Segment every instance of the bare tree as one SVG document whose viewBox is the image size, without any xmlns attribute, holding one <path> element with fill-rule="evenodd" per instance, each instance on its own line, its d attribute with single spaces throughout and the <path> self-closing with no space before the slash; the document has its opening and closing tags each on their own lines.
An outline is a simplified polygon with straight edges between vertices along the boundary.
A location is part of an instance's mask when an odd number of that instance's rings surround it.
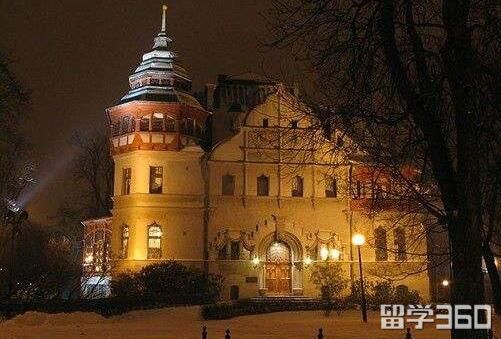
<svg viewBox="0 0 501 339">
<path fill-rule="evenodd" d="M 77 153 L 72 172 L 76 185 L 80 189 L 78 195 L 80 199 L 83 218 L 95 218 L 109 215 L 112 208 L 112 204 L 114 168 L 113 160 L 110 153 L 109 142 L 108 138 L 104 133 L 97 132 L 85 135 L 81 134 L 74 134 L 73 143 Z"/>
<path fill-rule="evenodd" d="M 493 1 L 435 0 L 430 1 L 394 0 L 355 1 L 327 0 L 275 0 L 267 18 L 275 38 L 270 45 L 291 47 L 297 57 L 309 63 L 316 73 L 318 85 L 313 99 L 322 112 L 319 116 L 330 126 L 340 125 L 351 129 L 352 139 L 363 147 L 366 157 L 376 166 L 400 169 L 407 164 L 419 170 L 423 179 L 429 183 L 426 187 L 435 188 L 437 200 L 420 198 L 426 195 L 419 192 L 413 196 L 447 228 L 451 246 L 451 258 L 453 270 L 453 302 L 459 304 L 479 304 L 484 302 L 482 263 L 482 246 L 486 237 L 484 218 L 487 189 L 481 189 L 487 175 L 494 172 L 490 159 L 499 158 L 500 143 L 499 130 L 500 124 L 498 92 L 500 80 L 499 50 L 500 46 L 499 12 Z M 476 330 L 453 331 L 453 338 L 483 338 L 485 333 Z"/>
<path fill-rule="evenodd" d="M 22 190 L 29 184 L 34 181 L 35 162 L 31 160 L 32 156 L 32 150 L 22 133 L 22 125 L 26 116 L 26 111 L 29 100 L 27 92 L 21 86 L 9 69 L 9 64 L 7 58 L 2 54 L 0 54 L 0 129 L 2 132 L 0 134 L 0 216 L 3 222 L 5 211 L 9 204 L 15 203 Z"/>
</svg>

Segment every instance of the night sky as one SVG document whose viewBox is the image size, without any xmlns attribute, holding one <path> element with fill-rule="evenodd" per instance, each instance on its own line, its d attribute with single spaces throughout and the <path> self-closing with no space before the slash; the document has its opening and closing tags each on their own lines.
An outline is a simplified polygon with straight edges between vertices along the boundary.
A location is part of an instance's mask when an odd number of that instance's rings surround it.
<svg viewBox="0 0 501 339">
<path fill-rule="evenodd" d="M 201 89 L 206 82 L 215 82 L 217 74 L 237 74 L 252 70 L 279 78 L 287 67 L 283 57 L 285 52 L 270 51 L 260 43 L 266 39 L 266 29 L 262 15 L 270 0 L 209 0 L 125 1 L 98 0 L 90 1 L 46 0 L 42 1 L 4 0 L 0 2 L 0 48 L 14 63 L 11 67 L 21 82 L 31 93 L 31 103 L 27 125 L 27 134 L 42 156 L 40 178 L 44 183 L 28 205 L 32 218 L 43 223 L 52 215 L 64 196 L 64 191 L 72 189 L 66 164 L 70 155 L 68 141 L 72 133 L 77 130 L 87 131 L 92 128 L 106 125 L 104 109 L 117 103 L 128 87 L 128 76 L 138 64 L 143 53 L 151 48 L 153 38 L 161 29 L 161 6 L 164 2 L 169 6 L 167 17 L 167 30 L 174 42 L 174 49 L 192 76 L 195 89 Z"/>
</svg>

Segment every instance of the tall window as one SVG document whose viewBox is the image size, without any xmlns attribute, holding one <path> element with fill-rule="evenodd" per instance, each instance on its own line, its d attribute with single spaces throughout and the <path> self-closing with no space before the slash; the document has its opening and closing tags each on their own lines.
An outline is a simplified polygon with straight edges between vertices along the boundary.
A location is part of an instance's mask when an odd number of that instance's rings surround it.
<svg viewBox="0 0 501 339">
<path fill-rule="evenodd" d="M 149 131 L 150 129 L 150 120 L 149 116 L 143 116 L 140 121 L 140 131 Z"/>
<path fill-rule="evenodd" d="M 150 169 L 150 178 L 149 193 L 154 194 L 160 194 L 162 193 L 163 183 L 163 167 L 155 167 L 151 166 Z"/>
<path fill-rule="evenodd" d="M 338 194 L 338 189 L 337 178 L 333 177 L 328 177 L 324 180 L 326 180 L 325 185 L 326 183 L 325 192 L 325 196 L 327 197 L 331 197 L 336 198 Z"/>
<path fill-rule="evenodd" d="M 127 225 L 123 225 L 122 227 L 121 242 L 121 258 L 127 258 L 128 254 L 128 250 L 129 234 L 129 228 Z"/>
<path fill-rule="evenodd" d="M 118 136 L 120 133 L 120 124 L 117 120 L 117 122 L 113 122 L 111 125 L 111 132 L 112 136 Z"/>
<path fill-rule="evenodd" d="M 386 230 L 381 227 L 378 227 L 375 231 L 375 251 L 376 261 L 387 261 L 388 259 L 387 237 L 387 233 Z"/>
<path fill-rule="evenodd" d="M 182 120 L 181 127 L 181 132 L 184 134 L 189 135 L 193 135 L 194 133 L 194 120 L 189 118 L 185 118 Z"/>
<path fill-rule="evenodd" d="M 234 195 L 235 182 L 234 181 L 234 176 L 229 174 L 227 174 L 222 177 L 222 195 Z"/>
<path fill-rule="evenodd" d="M 227 258 L 227 245 L 225 245 L 221 247 L 218 252 L 218 260 L 226 260 Z"/>
<path fill-rule="evenodd" d="M 382 188 L 380 184 L 376 183 L 373 185 L 372 194 L 373 199 L 378 199 L 382 198 Z"/>
<path fill-rule="evenodd" d="M 353 195 L 355 199 L 360 199 L 365 198 L 365 188 L 362 182 L 358 180 L 357 180 L 355 184 Z"/>
<path fill-rule="evenodd" d="M 291 123 L 291 127 L 294 129 L 298 128 L 298 121 L 296 120 L 292 120 Z"/>
<path fill-rule="evenodd" d="M 152 117 L 152 131 L 157 132 L 159 132 L 163 131 L 163 119 L 164 115 L 161 113 L 154 113 Z"/>
<path fill-rule="evenodd" d="M 165 120 L 165 123 L 166 131 L 170 132 L 174 132 L 176 129 L 176 123 L 175 119 L 169 116 L 167 116 Z"/>
<path fill-rule="evenodd" d="M 396 260 L 403 261 L 407 259 L 406 256 L 406 245 L 405 230 L 401 227 L 399 227 L 394 230 L 394 241 L 396 252 Z"/>
<path fill-rule="evenodd" d="M 269 194 L 269 178 L 263 174 L 257 178 L 257 195 L 260 196 L 268 196 Z"/>
<path fill-rule="evenodd" d="M 269 120 L 266 118 L 265 117 L 262 121 L 262 127 L 269 127 Z"/>
<path fill-rule="evenodd" d="M 292 185 L 292 192 L 291 192 L 293 197 L 302 197 L 303 195 L 303 191 L 304 181 L 302 177 L 301 176 L 297 176 L 293 178 Z"/>
<path fill-rule="evenodd" d="M 123 169 L 122 178 L 122 195 L 128 195 L 130 194 L 131 184 L 131 168 L 125 168 Z"/>
<path fill-rule="evenodd" d="M 124 134 L 129 133 L 130 129 L 130 117 L 128 116 L 124 116 L 123 118 L 122 116 L 121 127 L 121 134 Z"/>
<path fill-rule="evenodd" d="M 238 241 L 231 241 L 230 246 L 230 251 L 231 249 L 230 256 L 231 260 L 239 260 L 240 258 L 240 242 Z"/>
<path fill-rule="evenodd" d="M 147 255 L 148 259 L 160 259 L 162 256 L 162 252 L 161 243 L 162 233 L 161 228 L 158 224 L 153 224 L 148 227 L 148 251 Z"/>
</svg>

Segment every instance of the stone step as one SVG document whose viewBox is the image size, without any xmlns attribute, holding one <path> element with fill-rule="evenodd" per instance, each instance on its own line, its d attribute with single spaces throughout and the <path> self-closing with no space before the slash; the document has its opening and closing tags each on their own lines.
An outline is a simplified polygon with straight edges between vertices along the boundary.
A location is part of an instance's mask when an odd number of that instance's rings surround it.
<svg viewBox="0 0 501 339">
<path fill-rule="evenodd" d="M 264 303 L 268 302 L 273 303 L 279 302 L 290 303 L 313 302 L 318 300 L 318 299 L 310 297 L 300 296 L 261 296 L 259 297 L 254 297 L 250 298 L 251 303 L 252 302 L 259 303 Z"/>
</svg>

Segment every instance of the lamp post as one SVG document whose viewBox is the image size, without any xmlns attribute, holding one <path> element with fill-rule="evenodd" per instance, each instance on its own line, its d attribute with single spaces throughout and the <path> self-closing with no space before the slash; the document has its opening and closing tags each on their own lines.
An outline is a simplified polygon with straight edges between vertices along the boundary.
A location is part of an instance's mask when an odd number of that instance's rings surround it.
<svg viewBox="0 0 501 339">
<path fill-rule="evenodd" d="M 14 288 L 14 275 L 13 273 L 15 265 L 15 241 L 17 236 L 20 232 L 20 227 L 23 222 L 28 219 L 28 213 L 24 210 L 18 207 L 10 207 L 7 211 L 5 218 L 6 223 L 11 225 L 10 254 L 9 262 L 8 279 L 8 295 L 9 299 L 12 297 Z"/>
<path fill-rule="evenodd" d="M 364 235 L 359 233 L 355 233 L 352 237 L 352 241 L 353 245 L 357 246 L 360 275 L 360 282 L 361 298 L 361 302 L 362 318 L 365 323 L 367 323 L 367 305 L 364 286 L 363 275 L 361 255 L 361 246 L 365 244 L 365 240 L 366 240 Z"/>
</svg>

